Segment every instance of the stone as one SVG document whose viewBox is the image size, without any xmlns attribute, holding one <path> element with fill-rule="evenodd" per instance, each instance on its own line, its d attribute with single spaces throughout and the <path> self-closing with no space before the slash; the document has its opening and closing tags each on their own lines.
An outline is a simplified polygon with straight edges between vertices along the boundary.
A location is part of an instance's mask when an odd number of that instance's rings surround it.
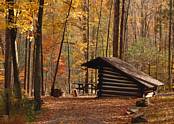
<svg viewBox="0 0 174 124">
<path fill-rule="evenodd" d="M 145 123 L 149 122 L 148 121 L 144 116 L 143 114 L 140 114 L 136 115 L 132 118 L 131 123 L 134 124 Z"/>
</svg>

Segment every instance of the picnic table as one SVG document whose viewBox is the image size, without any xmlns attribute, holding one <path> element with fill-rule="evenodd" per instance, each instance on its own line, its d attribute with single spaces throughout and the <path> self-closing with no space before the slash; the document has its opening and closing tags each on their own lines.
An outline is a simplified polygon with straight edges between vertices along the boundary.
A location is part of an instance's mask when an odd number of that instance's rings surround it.
<svg viewBox="0 0 174 124">
<path fill-rule="evenodd" d="M 79 93 L 84 93 L 82 94 L 89 93 L 94 94 L 92 93 L 96 94 L 96 89 L 97 91 L 96 84 L 92 83 L 73 83 L 76 85 L 76 89 L 77 89 Z"/>
</svg>

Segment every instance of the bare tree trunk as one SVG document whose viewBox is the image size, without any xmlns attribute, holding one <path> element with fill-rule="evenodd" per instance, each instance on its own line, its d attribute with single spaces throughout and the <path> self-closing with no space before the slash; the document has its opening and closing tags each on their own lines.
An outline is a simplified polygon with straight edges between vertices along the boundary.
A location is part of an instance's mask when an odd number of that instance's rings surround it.
<svg viewBox="0 0 174 124">
<path fill-rule="evenodd" d="M 30 58 L 31 54 L 30 56 L 31 52 L 31 41 L 28 41 L 28 68 L 27 66 L 28 70 L 28 71 L 27 75 L 28 73 L 27 78 L 27 91 L 28 95 L 30 91 L 30 81 L 31 83 L 30 78 L 30 60 L 31 56 Z"/>
<path fill-rule="evenodd" d="M 95 59 L 98 55 L 98 48 L 99 36 L 100 28 L 101 20 L 102 12 L 103 0 L 101 0 L 100 5 L 99 19 L 98 24 L 97 30 L 96 41 L 95 54 Z"/>
<path fill-rule="evenodd" d="M 106 43 L 107 41 L 106 50 L 106 58 L 108 56 L 108 52 L 109 42 L 110 30 L 111 18 L 112 14 L 113 0 L 109 0 L 111 1 L 110 5 L 111 3 L 109 13 L 108 25 L 107 29 L 108 27 L 107 32 L 107 40 Z"/>
<path fill-rule="evenodd" d="M 68 80 L 69 90 L 69 94 L 71 94 L 71 69 L 70 56 L 70 47 L 69 40 L 67 40 L 68 50 Z"/>
<path fill-rule="evenodd" d="M 5 114 L 8 115 L 10 114 L 10 92 L 11 88 L 10 90 L 11 76 L 11 62 L 12 64 L 11 55 L 11 31 L 9 27 L 6 28 L 5 39 L 5 81 L 4 86 L 5 102 L 4 100 L 5 104 Z M 6 0 L 7 5 L 8 9 L 8 12 L 6 14 L 6 25 L 9 26 L 13 21 L 12 16 L 13 18 L 12 14 L 13 16 L 13 9 L 10 7 L 12 3 L 13 6 L 13 0 Z"/>
<path fill-rule="evenodd" d="M 123 54 L 124 50 L 123 52 L 124 48 L 123 50 L 124 46 L 123 40 L 124 30 L 124 26 L 127 26 L 125 25 L 124 24 L 125 19 L 124 21 L 125 13 L 125 0 L 123 0 L 122 3 L 122 12 L 121 19 L 120 32 L 120 54 L 119 58 L 122 59 L 123 58 Z"/>
<path fill-rule="evenodd" d="M 124 52 L 127 52 L 128 48 L 128 39 L 127 41 L 128 35 L 128 23 L 127 25 L 128 21 L 128 19 L 130 4 L 130 0 L 128 0 L 126 11 L 125 17 L 125 21 L 124 26 L 125 24 L 124 29 L 124 37 L 123 35 L 124 39 L 124 45 L 125 43 L 124 48 Z"/>
<path fill-rule="evenodd" d="M 11 30 L 11 49 L 13 61 L 13 70 L 14 74 L 13 72 L 14 80 L 14 92 L 17 99 L 20 100 L 22 99 L 21 87 L 19 77 L 19 70 L 16 57 L 16 55 L 15 42 L 17 31 L 17 29 L 13 28 Z"/>
<path fill-rule="evenodd" d="M 119 24 L 120 20 L 119 22 L 120 17 L 119 19 L 120 15 L 120 0 L 114 0 L 114 21 L 113 36 L 113 57 L 118 57 L 118 53 L 119 55 L 118 51 L 119 37 L 119 26 L 120 22 Z"/>
<path fill-rule="evenodd" d="M 43 69 L 43 48 L 41 44 L 41 92 L 43 96 L 45 94 L 44 87 L 44 77 L 43 72 L 44 74 Z"/>
<path fill-rule="evenodd" d="M 160 20 L 159 25 L 160 26 L 159 29 L 160 27 L 159 32 L 159 39 L 160 37 L 159 41 L 160 39 L 160 44 L 159 51 L 161 51 L 161 49 L 163 54 L 163 49 L 162 35 L 162 3 L 160 6 L 160 13 L 159 14 L 160 18 L 159 22 Z"/>
<path fill-rule="evenodd" d="M 28 55 L 27 57 L 28 53 L 28 46 L 27 33 L 26 34 L 25 47 L 25 65 L 24 78 L 24 90 L 28 89 L 27 88 L 27 59 Z"/>
<path fill-rule="evenodd" d="M 41 108 L 41 95 L 40 91 L 41 87 L 40 88 L 42 79 L 41 74 L 42 76 L 41 71 L 41 53 L 42 37 L 42 24 L 43 12 L 44 0 L 38 0 L 39 4 L 38 19 L 36 29 L 35 39 L 36 43 L 35 41 L 36 49 L 36 53 L 34 65 L 35 69 L 34 85 L 34 92 L 35 108 L 34 106 L 35 111 L 39 111 Z"/>
<path fill-rule="evenodd" d="M 145 23 L 144 10 L 144 1 L 141 1 L 141 37 L 145 37 Z"/>
<path fill-rule="evenodd" d="M 169 18 L 169 35 L 168 39 L 169 37 L 168 44 L 168 79 L 169 89 L 171 90 L 172 83 L 172 79 L 171 64 L 172 55 L 171 50 L 172 46 L 171 41 L 172 43 L 171 38 L 172 34 L 171 36 L 172 32 L 172 17 L 173 13 L 172 12 L 173 4 L 173 0 L 170 0 L 170 4 L 168 5 L 170 5 Z"/>
<path fill-rule="evenodd" d="M 19 71 L 17 63 L 16 50 L 15 46 L 16 48 L 15 42 L 17 33 L 17 29 L 18 28 L 14 27 L 15 22 L 14 9 L 14 7 L 15 1 L 13 0 L 8 0 L 10 1 L 6 1 L 8 5 L 9 8 L 7 20 L 8 20 L 7 25 L 8 26 L 12 26 L 12 28 L 10 28 L 8 27 L 10 40 L 11 47 L 11 51 L 10 51 L 12 56 L 13 68 L 14 84 L 14 92 L 15 96 L 19 101 L 22 97 L 21 88 L 19 78 Z"/>
<path fill-rule="evenodd" d="M 7 27 L 6 32 L 6 37 L 5 41 L 6 39 L 5 50 L 5 81 L 4 85 L 5 91 L 4 90 L 5 94 L 5 114 L 9 115 L 10 113 L 10 90 L 11 74 L 11 57 L 10 50 L 11 52 L 10 48 L 11 50 L 10 40 L 9 33 L 10 35 L 10 31 Z"/>
<path fill-rule="evenodd" d="M 34 86 L 35 74 L 35 65 L 36 51 L 36 44 L 34 40 L 33 50 L 33 51 L 32 55 L 33 53 L 32 57 L 33 55 L 32 59 L 33 57 L 32 64 L 32 77 L 31 90 L 31 96 L 35 95 L 33 93 Z"/>
</svg>

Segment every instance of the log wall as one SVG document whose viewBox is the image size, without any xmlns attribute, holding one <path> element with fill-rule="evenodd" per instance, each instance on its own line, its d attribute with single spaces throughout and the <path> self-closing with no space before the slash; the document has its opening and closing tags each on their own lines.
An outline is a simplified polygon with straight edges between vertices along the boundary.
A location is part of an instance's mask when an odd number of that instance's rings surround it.
<svg viewBox="0 0 174 124">
<path fill-rule="evenodd" d="M 137 82 L 137 81 L 120 71 L 112 68 L 113 67 L 103 67 L 99 69 L 99 94 L 98 92 L 99 97 L 102 96 L 130 96 L 141 97 L 143 93 L 143 86 Z"/>
</svg>

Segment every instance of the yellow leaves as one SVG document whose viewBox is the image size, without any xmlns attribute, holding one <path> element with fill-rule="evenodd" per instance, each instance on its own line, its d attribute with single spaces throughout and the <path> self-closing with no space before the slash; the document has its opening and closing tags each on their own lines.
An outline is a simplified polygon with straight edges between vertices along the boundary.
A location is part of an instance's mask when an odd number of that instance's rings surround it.
<svg viewBox="0 0 174 124">
<path fill-rule="evenodd" d="M 76 67 L 80 67 L 80 66 L 85 60 L 84 56 L 84 52 L 86 49 L 86 43 L 83 43 L 83 41 L 77 41 L 75 44 L 72 55 L 74 62 L 73 68 L 74 67 L 75 68 Z"/>
<path fill-rule="evenodd" d="M 4 60 L 4 55 L 0 54 L 0 62 L 3 62 Z M 0 47 L 0 49 L 1 49 L 1 48 Z"/>
<path fill-rule="evenodd" d="M 7 9 L 7 4 L 4 3 L 6 2 L 0 2 L 0 29 L 4 29 L 8 26 L 9 28 L 14 27 L 20 28 L 21 32 L 25 32 L 32 29 L 33 25 L 33 20 L 34 22 L 33 15 L 37 10 L 38 9 L 37 5 L 37 2 L 31 2 L 22 0 L 18 0 L 14 5 L 14 7 L 15 19 L 14 17 L 15 23 L 13 24 L 5 25 L 5 16 L 7 12 L 6 9 L 7 11 L 6 7 Z M 2 20 L 4 21 L 1 21 Z"/>
<path fill-rule="evenodd" d="M 83 18 L 81 17 L 85 14 L 82 12 L 78 11 L 71 14 L 71 16 L 73 16 L 75 18 Z"/>
<path fill-rule="evenodd" d="M 77 7 L 81 6 L 82 0 L 73 0 L 73 7 L 77 8 Z"/>
</svg>

